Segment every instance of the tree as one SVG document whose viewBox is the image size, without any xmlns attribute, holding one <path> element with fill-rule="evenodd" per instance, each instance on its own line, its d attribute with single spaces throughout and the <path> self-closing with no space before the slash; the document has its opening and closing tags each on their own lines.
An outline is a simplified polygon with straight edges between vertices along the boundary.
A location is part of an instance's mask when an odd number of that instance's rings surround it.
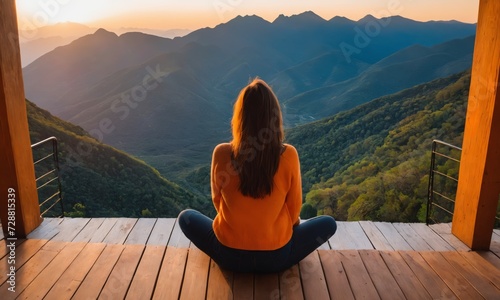
<svg viewBox="0 0 500 300">
<path fill-rule="evenodd" d="M 305 203 L 302 207 L 301 209 L 300 216 L 301 219 L 309 219 L 317 216 L 317 209 L 312 206 L 311 204 L 307 203 Z"/>
</svg>

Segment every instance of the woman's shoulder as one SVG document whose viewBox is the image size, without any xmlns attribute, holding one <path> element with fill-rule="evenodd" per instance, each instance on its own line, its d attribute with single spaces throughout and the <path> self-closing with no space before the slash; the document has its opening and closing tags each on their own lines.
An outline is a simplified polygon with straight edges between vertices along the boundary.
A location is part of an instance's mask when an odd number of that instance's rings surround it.
<svg viewBox="0 0 500 300">
<path fill-rule="evenodd" d="M 222 154 L 222 155 L 226 154 L 230 154 L 232 150 L 231 144 L 229 143 L 223 143 L 219 144 L 215 147 L 213 153 L 215 154 L 213 155 L 218 155 Z"/>
<path fill-rule="evenodd" d="M 298 159 L 298 153 L 296 149 L 293 145 L 287 144 L 285 143 L 284 145 L 285 149 L 282 155 L 284 157 L 292 159 Z"/>
<path fill-rule="evenodd" d="M 285 148 L 285 152 L 284 150 L 285 154 L 288 150 L 288 152 L 292 152 L 297 154 L 298 153 L 296 149 L 293 145 L 285 143 L 283 145 Z"/>
</svg>

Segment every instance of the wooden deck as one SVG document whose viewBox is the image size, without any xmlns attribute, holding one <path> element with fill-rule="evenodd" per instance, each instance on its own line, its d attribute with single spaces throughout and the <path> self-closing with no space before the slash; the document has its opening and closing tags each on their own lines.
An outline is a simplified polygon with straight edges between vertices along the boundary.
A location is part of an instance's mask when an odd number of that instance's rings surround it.
<svg viewBox="0 0 500 300">
<path fill-rule="evenodd" d="M 439 224 L 428 227 L 424 224 L 361 222 L 339 222 L 337 234 L 297 265 L 279 274 L 258 275 L 227 272 L 222 270 L 202 252 L 194 247 L 178 228 L 175 219 L 147 219 L 113 218 L 65 219 L 46 219 L 27 239 L 16 241 L 15 260 L 15 293 L 9 291 L 8 276 L 12 252 L 5 246 L 12 241 L 0 237 L 0 299 L 229 299 L 470 299 L 500 299 L 500 234 L 496 230 L 493 234 L 491 251 L 473 252 L 451 234 L 449 224 Z"/>
</svg>

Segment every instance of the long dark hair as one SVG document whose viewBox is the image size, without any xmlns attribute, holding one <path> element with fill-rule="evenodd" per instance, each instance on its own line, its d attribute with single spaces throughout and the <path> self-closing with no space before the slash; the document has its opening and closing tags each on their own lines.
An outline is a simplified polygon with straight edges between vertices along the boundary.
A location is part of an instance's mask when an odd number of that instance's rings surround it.
<svg viewBox="0 0 500 300">
<path fill-rule="evenodd" d="M 231 142 L 232 150 L 232 159 L 233 165 L 239 175 L 240 181 L 240 190 L 243 195 L 255 198 L 262 198 L 271 193 L 273 188 L 273 178 L 277 171 L 282 150 L 284 137 L 282 115 L 278 100 L 272 90 L 263 80 L 256 78 L 248 85 L 242 89 L 234 105 L 233 117 L 231 122 L 233 138 Z"/>
</svg>

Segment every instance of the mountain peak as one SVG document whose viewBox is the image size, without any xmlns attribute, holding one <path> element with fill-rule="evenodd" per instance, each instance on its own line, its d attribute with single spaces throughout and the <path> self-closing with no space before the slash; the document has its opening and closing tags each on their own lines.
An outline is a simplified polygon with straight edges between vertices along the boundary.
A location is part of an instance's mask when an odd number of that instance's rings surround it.
<svg viewBox="0 0 500 300">
<path fill-rule="evenodd" d="M 357 21 L 361 23 L 365 23 L 376 20 L 378 19 L 373 16 L 374 15 L 369 14 L 364 17 L 361 19 Z"/>
<path fill-rule="evenodd" d="M 337 16 L 333 17 L 333 18 L 329 20 L 329 22 L 334 23 L 350 23 L 354 22 L 354 21 L 348 18 L 341 16 Z"/>
<path fill-rule="evenodd" d="M 99 28 L 94 34 L 95 36 L 104 37 L 117 37 L 117 35 L 115 33 L 108 31 L 107 30 L 103 28 Z"/>
<path fill-rule="evenodd" d="M 305 11 L 305 12 L 295 15 L 290 16 L 288 17 L 282 14 L 279 15 L 273 22 L 273 24 L 282 24 L 286 22 L 303 22 L 314 23 L 323 22 L 327 21 L 312 11 Z"/>
<path fill-rule="evenodd" d="M 248 26 L 257 24 L 261 24 L 270 23 L 261 17 L 256 15 L 247 15 L 243 16 L 239 15 L 237 16 L 226 23 L 215 26 L 218 27 L 222 25 L 229 25 L 234 26 L 234 24 L 243 24 L 244 26 Z"/>
</svg>

